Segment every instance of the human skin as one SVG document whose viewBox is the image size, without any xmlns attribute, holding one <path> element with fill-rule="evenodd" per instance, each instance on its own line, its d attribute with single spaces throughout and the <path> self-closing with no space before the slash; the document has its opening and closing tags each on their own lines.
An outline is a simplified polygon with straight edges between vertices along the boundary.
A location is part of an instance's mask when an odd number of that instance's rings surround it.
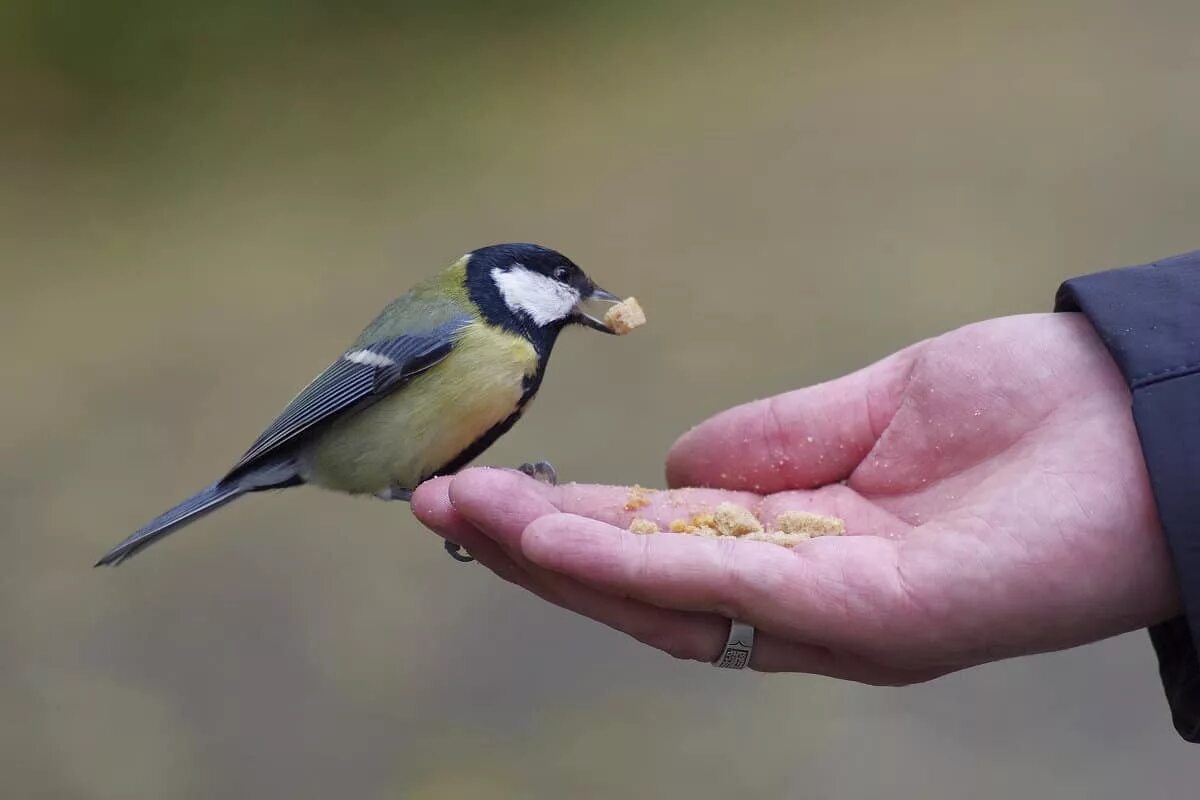
<svg viewBox="0 0 1200 800">
<path fill-rule="evenodd" d="M 993 319 L 922 342 L 844 378 L 726 410 L 683 435 L 667 456 L 669 486 L 698 487 L 650 494 L 648 507 L 626 511 L 629 488 L 591 485 L 546 486 L 509 470 L 475 469 L 426 482 L 413 496 L 412 509 L 423 524 L 467 549 L 485 568 L 553 603 L 591 618 L 679 658 L 712 661 L 723 649 L 731 617 L 753 624 L 758 633 L 750 667 L 760 670 L 814 673 L 880 685 L 905 685 L 1002 658 L 1067 648 L 1154 624 L 1179 613 L 1180 603 L 1130 411 L 1130 394 L 1119 372 L 1086 320 L 1076 314 L 1042 314 Z M 767 543 L 663 533 L 638 536 L 625 530 L 634 515 L 667 524 L 725 501 L 753 508 L 767 523 L 783 510 L 808 510 L 844 518 L 848 535 L 810 539 L 789 550 Z"/>
</svg>

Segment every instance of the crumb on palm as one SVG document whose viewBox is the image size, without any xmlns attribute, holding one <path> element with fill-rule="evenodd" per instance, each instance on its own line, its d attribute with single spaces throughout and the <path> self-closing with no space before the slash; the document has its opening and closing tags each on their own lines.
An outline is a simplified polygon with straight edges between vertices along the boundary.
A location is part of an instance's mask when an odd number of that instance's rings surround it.
<svg viewBox="0 0 1200 800">
<path fill-rule="evenodd" d="M 771 530 L 767 530 L 759 519 L 750 510 L 732 503 L 721 503 L 714 512 L 699 512 L 688 518 L 678 518 L 670 522 L 668 528 L 670 532 L 713 538 L 739 538 L 749 541 L 761 541 L 791 548 L 814 537 L 845 534 L 845 523 L 841 518 L 805 511 L 793 510 L 785 511 L 778 515 Z M 630 524 L 630 530 L 639 533 L 660 533 L 658 525 L 652 521 L 638 518 Z"/>
<path fill-rule="evenodd" d="M 653 491 L 640 486 L 641 485 L 634 485 L 629 490 L 624 509 L 631 512 L 636 511 L 645 507 L 651 503 L 648 497 Z"/>
<path fill-rule="evenodd" d="M 732 503 L 721 503 L 713 515 L 715 528 L 719 535 L 736 536 L 742 536 L 752 533 L 762 532 L 764 529 L 762 524 L 752 512 L 745 508 Z"/>
<path fill-rule="evenodd" d="M 659 526 L 652 520 L 641 518 L 634 518 L 631 522 L 628 529 L 632 532 L 638 534 L 650 534 L 660 532 Z"/>
<path fill-rule="evenodd" d="M 845 522 L 840 518 L 804 511 L 793 510 L 781 513 L 776 519 L 773 528 L 779 532 L 793 534 L 805 534 L 809 536 L 840 535 L 845 533 Z"/>
</svg>

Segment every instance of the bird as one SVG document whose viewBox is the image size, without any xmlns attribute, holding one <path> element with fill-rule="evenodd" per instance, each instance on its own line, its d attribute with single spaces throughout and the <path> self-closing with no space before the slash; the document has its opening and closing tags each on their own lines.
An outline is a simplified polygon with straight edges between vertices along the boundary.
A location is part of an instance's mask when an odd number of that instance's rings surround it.
<svg viewBox="0 0 1200 800">
<path fill-rule="evenodd" d="M 177 530 L 247 494 L 310 485 L 349 494 L 408 502 L 417 486 L 434 476 L 453 474 L 478 457 L 516 423 L 540 388 L 555 341 L 566 326 L 579 325 L 610 334 L 615 332 L 595 310 L 595 302 L 615 304 L 620 298 L 598 287 L 579 266 L 555 250 L 531 243 L 506 243 L 475 249 L 387 305 L 344 352 L 292 399 L 222 478 L 149 522 L 105 553 L 95 566 L 115 566 Z M 521 471 L 548 482 L 556 481 L 555 469 L 545 461 L 522 465 Z M 445 549 L 459 561 L 473 560 L 448 541 Z"/>
</svg>

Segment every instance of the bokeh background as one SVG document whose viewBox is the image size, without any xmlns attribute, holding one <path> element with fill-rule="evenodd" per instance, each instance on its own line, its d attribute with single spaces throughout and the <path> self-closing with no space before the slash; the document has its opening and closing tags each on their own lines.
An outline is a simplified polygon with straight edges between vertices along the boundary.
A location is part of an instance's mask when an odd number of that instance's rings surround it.
<svg viewBox="0 0 1200 800">
<path fill-rule="evenodd" d="M 626 340 L 564 336 L 535 411 L 487 455 L 492 464 L 550 458 L 569 479 L 661 485 L 661 459 L 677 433 L 721 407 L 844 373 L 911 342 L 984 317 L 1048 309 L 1061 278 L 1197 248 L 1200 6 L 1190 2 L 764 3 L 652 0 L 390 3 L 380 0 L 6 0 L 0 4 L 0 520 L 0 793 L 9 798 L 345 798 L 678 797 L 1107 798 L 1188 796 L 1200 780 L 1200 761 L 1174 736 L 1144 633 L 1069 652 L 1002 663 L 908 689 L 871 689 L 818 678 L 733 675 L 675 661 L 528 597 L 481 569 L 453 564 L 404 507 L 307 491 L 244 500 L 115 572 L 89 569 L 106 546 L 220 473 L 310 376 L 336 354 L 388 298 L 475 245 L 529 239 L 563 249 L 612 290 L 641 297 L 652 324 Z"/>
</svg>

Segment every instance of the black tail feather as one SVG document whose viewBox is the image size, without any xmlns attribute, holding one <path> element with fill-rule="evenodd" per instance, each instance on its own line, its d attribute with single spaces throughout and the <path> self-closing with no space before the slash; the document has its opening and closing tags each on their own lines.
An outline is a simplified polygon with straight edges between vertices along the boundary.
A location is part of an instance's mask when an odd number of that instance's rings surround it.
<svg viewBox="0 0 1200 800">
<path fill-rule="evenodd" d="M 114 547 L 97 562 L 95 566 L 116 566 L 145 547 L 204 515 L 232 501 L 249 490 L 243 486 L 223 484 L 218 482 L 184 501 L 161 515 Z"/>
</svg>

